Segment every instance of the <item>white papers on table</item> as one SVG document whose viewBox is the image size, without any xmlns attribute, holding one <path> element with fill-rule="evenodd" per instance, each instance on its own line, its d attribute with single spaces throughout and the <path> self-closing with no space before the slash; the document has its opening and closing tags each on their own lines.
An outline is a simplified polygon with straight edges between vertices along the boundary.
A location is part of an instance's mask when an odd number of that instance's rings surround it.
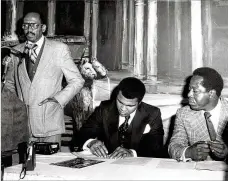
<svg viewBox="0 0 228 181">
<path fill-rule="evenodd" d="M 174 160 L 170 160 L 172 159 L 168 160 L 161 160 L 157 166 L 156 168 L 174 169 L 194 169 L 196 164 L 196 162 L 178 162 Z"/>
<path fill-rule="evenodd" d="M 150 160 L 150 159 L 142 157 L 136 157 L 138 158 L 133 157 L 131 158 L 129 158 L 119 159 L 111 163 L 111 164 L 115 164 L 128 165 L 132 165 L 143 166 L 147 164 Z"/>
<path fill-rule="evenodd" d="M 187 162 L 177 162 L 176 160 L 172 159 L 161 159 L 151 158 L 141 157 L 133 158 L 129 157 L 131 158 L 119 159 L 116 160 L 112 159 L 103 159 L 104 160 L 115 160 L 110 163 L 113 164 L 132 165 L 136 165 L 143 166 L 148 164 L 149 166 L 154 168 L 169 169 L 193 169 L 202 170 L 221 171 L 228 171 L 228 166 L 222 161 L 203 161 L 197 162 L 193 161 Z M 82 151 L 84 152 L 73 152 L 73 156 L 74 155 L 78 157 L 85 157 L 97 159 L 102 159 L 95 156 L 88 152 Z M 147 163 L 150 162 L 149 164 Z"/>
<path fill-rule="evenodd" d="M 187 162 L 179 162 L 172 160 L 160 160 L 160 161 L 156 167 L 156 168 L 173 169 L 193 169 L 202 170 L 219 171 L 227 171 L 227 167 L 228 167 L 223 161 L 205 161 L 193 162 L 195 161 Z"/>
<path fill-rule="evenodd" d="M 94 155 L 89 151 L 91 150 L 83 150 L 85 151 L 77 152 L 72 152 L 72 154 L 78 157 L 94 157 Z"/>
<path fill-rule="evenodd" d="M 197 162 L 196 167 L 197 170 L 204 170 L 219 171 L 227 171 L 227 167 L 228 167 L 224 162 L 220 161 L 200 161 L 202 162 Z"/>
</svg>

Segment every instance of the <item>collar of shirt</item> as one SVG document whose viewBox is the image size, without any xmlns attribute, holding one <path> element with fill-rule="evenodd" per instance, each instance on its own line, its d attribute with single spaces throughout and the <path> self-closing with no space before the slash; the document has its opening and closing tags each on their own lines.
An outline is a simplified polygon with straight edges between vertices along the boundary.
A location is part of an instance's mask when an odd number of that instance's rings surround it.
<svg viewBox="0 0 228 181">
<path fill-rule="evenodd" d="M 128 124 L 129 126 L 132 121 L 136 113 L 136 110 L 130 114 L 130 119 L 128 120 Z M 119 116 L 119 127 L 123 122 L 124 124 L 125 118 L 126 117 Z"/>
<path fill-rule="evenodd" d="M 44 36 L 42 35 L 41 37 L 35 44 L 37 44 L 37 47 L 35 51 L 38 56 L 39 53 L 41 48 L 44 41 Z M 34 44 L 33 42 L 28 41 L 29 44 Z"/>
<path fill-rule="evenodd" d="M 209 111 L 211 115 L 210 119 L 211 119 L 212 122 L 216 132 L 217 132 L 219 121 L 220 114 L 221 108 L 221 103 L 220 99 L 219 99 L 217 104 L 215 108 L 210 111 Z"/>
</svg>

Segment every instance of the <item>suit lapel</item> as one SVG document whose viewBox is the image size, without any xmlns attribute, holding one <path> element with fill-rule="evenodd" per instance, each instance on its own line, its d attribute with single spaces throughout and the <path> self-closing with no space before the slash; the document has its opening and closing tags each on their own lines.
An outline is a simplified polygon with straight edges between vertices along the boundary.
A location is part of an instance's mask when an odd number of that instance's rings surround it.
<svg viewBox="0 0 228 181">
<path fill-rule="evenodd" d="M 218 135 L 218 140 L 222 140 L 222 137 L 221 136 L 226 125 L 228 121 L 228 106 L 223 98 L 221 98 L 221 107 L 219 121 L 218 128 L 218 132 L 217 137 Z"/>
<path fill-rule="evenodd" d="M 141 106 L 139 106 L 133 119 L 130 126 L 130 130 L 128 130 L 132 132 L 131 137 L 131 144 L 132 148 L 136 148 L 143 134 L 143 132 L 147 123 L 144 123 L 143 120 L 145 116 L 145 112 L 144 114 L 143 110 Z"/>
<path fill-rule="evenodd" d="M 23 79 L 27 80 L 25 81 L 31 83 L 31 81 L 28 75 L 26 67 L 26 59 L 24 58 L 22 58 L 21 62 L 18 66 L 18 70 L 19 74 L 17 75 L 22 75 L 20 76 L 24 78 Z M 20 52 L 24 52 L 25 43 L 23 43 L 19 49 Z M 21 79 L 20 77 L 19 79 Z"/>
<path fill-rule="evenodd" d="M 109 141 L 110 139 L 111 146 L 112 144 L 114 149 L 115 148 L 118 146 L 118 130 L 119 118 L 119 114 L 117 109 L 116 106 L 115 102 L 113 102 L 112 107 L 113 108 L 109 109 L 113 111 L 110 111 L 110 115 L 109 113 L 106 121 L 108 123 L 107 127 L 108 129 L 106 133 L 108 136 Z"/>
<path fill-rule="evenodd" d="M 54 54 L 51 47 L 51 42 L 46 38 L 45 37 L 45 42 L 42 54 L 40 60 L 40 61 L 37 68 L 35 75 L 33 79 L 32 84 L 36 82 L 38 79 L 39 81 L 40 73 L 43 73 L 45 69 L 45 68 L 50 62 L 53 54 Z"/>
</svg>

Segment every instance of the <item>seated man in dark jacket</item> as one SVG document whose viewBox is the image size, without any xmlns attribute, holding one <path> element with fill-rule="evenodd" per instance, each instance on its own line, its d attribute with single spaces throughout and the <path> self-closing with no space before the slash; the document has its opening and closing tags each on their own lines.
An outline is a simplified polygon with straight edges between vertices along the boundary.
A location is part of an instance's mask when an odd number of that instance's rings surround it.
<svg viewBox="0 0 228 181">
<path fill-rule="evenodd" d="M 95 110 L 79 131 L 79 135 L 77 135 L 77 143 L 80 148 L 91 150 L 91 153 L 99 157 L 110 158 L 121 158 L 137 156 L 146 157 L 160 157 L 163 149 L 163 134 L 164 136 L 163 126 L 161 118 L 161 114 L 159 108 L 147 104 L 141 101 L 145 94 L 145 85 L 139 80 L 133 77 L 129 77 L 122 80 L 116 88 L 117 92 L 115 97 L 101 103 Z"/>
</svg>

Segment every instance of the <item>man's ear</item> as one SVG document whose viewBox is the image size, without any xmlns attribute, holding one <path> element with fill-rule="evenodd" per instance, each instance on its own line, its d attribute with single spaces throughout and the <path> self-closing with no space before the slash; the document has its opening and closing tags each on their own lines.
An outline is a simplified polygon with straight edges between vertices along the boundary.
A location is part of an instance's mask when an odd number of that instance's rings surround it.
<svg viewBox="0 0 228 181">
<path fill-rule="evenodd" d="M 42 32 L 44 33 L 46 30 L 46 24 L 43 24 L 42 27 Z"/>
<path fill-rule="evenodd" d="M 216 90 L 213 89 L 209 91 L 210 98 L 216 98 L 217 97 Z"/>
</svg>

